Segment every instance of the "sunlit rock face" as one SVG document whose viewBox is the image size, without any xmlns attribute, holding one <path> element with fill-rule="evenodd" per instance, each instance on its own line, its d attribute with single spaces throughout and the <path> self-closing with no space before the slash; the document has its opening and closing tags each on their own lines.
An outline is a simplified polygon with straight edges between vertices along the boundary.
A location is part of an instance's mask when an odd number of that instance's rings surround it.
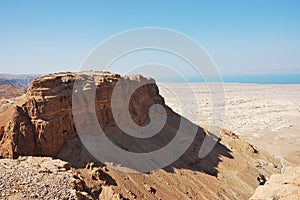
<svg viewBox="0 0 300 200">
<path fill-rule="evenodd" d="M 119 97 L 124 99 L 129 90 L 142 82 L 143 86 L 139 87 L 130 98 L 128 110 L 133 121 L 138 125 L 144 124 L 148 117 L 149 108 L 154 104 L 160 104 L 165 106 L 163 98 L 159 94 L 158 89 L 153 79 L 143 77 L 139 75 L 131 76 L 123 76 L 106 72 L 90 72 L 72 73 L 71 72 L 52 74 L 34 79 L 31 84 L 22 103 L 10 110 L 10 119 L 6 119 L 0 125 L 0 156 L 7 158 L 14 158 L 20 155 L 30 155 L 55 156 L 59 152 L 66 141 L 73 138 L 77 137 L 76 129 L 74 123 L 72 112 L 72 98 L 73 88 L 75 81 L 82 81 L 83 97 L 90 94 L 88 92 L 94 92 L 95 99 L 94 104 L 98 121 L 101 127 L 115 124 L 111 106 L 111 98 L 114 87 L 118 81 L 122 81 L 122 93 Z M 82 109 L 82 114 L 86 111 Z"/>
</svg>

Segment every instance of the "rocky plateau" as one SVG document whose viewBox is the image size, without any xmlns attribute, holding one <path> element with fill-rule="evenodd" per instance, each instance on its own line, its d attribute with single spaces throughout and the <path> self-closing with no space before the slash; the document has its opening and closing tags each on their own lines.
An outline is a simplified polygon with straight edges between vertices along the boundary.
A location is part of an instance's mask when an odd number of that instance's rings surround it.
<svg viewBox="0 0 300 200">
<path fill-rule="evenodd" d="M 0 180 L 1 198 L 6 199 L 248 199 L 253 195 L 257 186 L 266 184 L 272 174 L 281 172 L 281 163 L 266 152 L 242 140 L 231 131 L 223 130 L 221 137 L 211 152 L 202 159 L 198 158 L 198 153 L 205 136 L 209 134 L 206 130 L 196 125 L 198 130 L 195 139 L 187 151 L 176 161 L 165 168 L 152 171 L 148 173 L 135 173 L 120 171 L 111 166 L 98 162 L 87 150 L 82 144 L 77 133 L 72 110 L 72 96 L 75 80 L 85 80 L 84 92 L 88 92 L 95 88 L 95 108 L 98 122 L 107 133 L 110 140 L 123 149 L 134 152 L 153 151 L 167 144 L 176 134 L 181 117 L 165 104 L 164 98 L 160 94 L 157 86 L 154 80 L 140 75 L 127 76 L 105 72 L 92 72 L 76 73 L 66 72 L 47 75 L 36 78 L 32 81 L 26 93 L 0 113 Z M 122 83 L 122 94 L 126 95 L 129 90 L 142 82 L 144 85 L 136 90 L 130 98 L 128 111 L 132 120 L 139 126 L 146 126 L 149 122 L 149 109 L 155 104 L 159 104 L 166 110 L 167 116 L 166 123 L 161 131 L 154 137 L 145 140 L 130 138 L 119 129 L 112 114 L 111 99 L 113 90 L 120 79 Z"/>
</svg>

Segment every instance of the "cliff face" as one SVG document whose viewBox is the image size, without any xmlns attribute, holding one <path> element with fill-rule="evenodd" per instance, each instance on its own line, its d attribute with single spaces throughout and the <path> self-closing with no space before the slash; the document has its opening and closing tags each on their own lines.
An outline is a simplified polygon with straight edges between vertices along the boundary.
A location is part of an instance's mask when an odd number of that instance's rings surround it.
<svg viewBox="0 0 300 200">
<path fill-rule="evenodd" d="M 72 115 L 72 95 L 74 83 L 77 76 L 83 76 L 89 80 L 85 85 L 95 84 L 96 88 L 95 106 L 99 123 L 103 127 L 110 124 L 114 124 L 111 108 L 111 97 L 113 89 L 118 80 L 123 79 L 123 87 L 125 91 L 142 80 L 150 83 L 138 89 L 132 96 L 129 107 L 129 111 L 133 120 L 138 124 L 143 124 L 147 118 L 149 109 L 155 102 L 164 105 L 163 99 L 159 94 L 157 86 L 152 79 L 147 79 L 140 76 L 128 77 L 122 77 L 118 74 L 104 73 L 94 73 L 79 74 L 73 73 L 59 73 L 37 78 L 33 80 L 26 94 L 26 96 L 22 104 L 16 106 L 10 110 L 11 114 L 11 119 L 7 120 L 3 120 L 0 124 L 0 156 L 7 158 L 15 158 L 21 155 L 25 155 L 56 156 L 66 141 L 77 136 Z M 86 86 L 85 90 L 92 89 Z"/>
</svg>

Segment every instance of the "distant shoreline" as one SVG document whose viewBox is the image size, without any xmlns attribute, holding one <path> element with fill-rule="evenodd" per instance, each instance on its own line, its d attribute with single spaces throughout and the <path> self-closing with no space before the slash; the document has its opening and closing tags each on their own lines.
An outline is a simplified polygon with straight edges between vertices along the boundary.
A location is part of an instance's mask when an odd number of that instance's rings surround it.
<svg viewBox="0 0 300 200">
<path fill-rule="evenodd" d="M 236 84 L 300 84 L 300 73 L 296 73 L 294 74 L 253 74 L 231 75 L 221 75 L 221 76 L 223 83 Z M 205 81 L 204 81 L 202 77 L 196 76 L 191 76 L 186 78 L 186 82 L 184 82 L 175 78 L 158 77 L 154 77 L 157 83 L 192 83 L 219 82 L 220 79 L 216 79 L 212 78 Z M 0 80 L 26 79 L 30 81 L 36 77 L 41 76 L 41 74 L 7 74 L 5 73 L 1 74 L 0 72 Z"/>
<path fill-rule="evenodd" d="M 234 83 L 245 84 L 243 83 L 250 84 L 300 84 L 300 74 L 297 73 L 293 74 L 257 74 L 237 75 L 223 75 L 222 78 L 224 83 Z M 191 78 L 190 78 L 189 82 L 204 82 L 198 77 L 193 77 Z"/>
</svg>

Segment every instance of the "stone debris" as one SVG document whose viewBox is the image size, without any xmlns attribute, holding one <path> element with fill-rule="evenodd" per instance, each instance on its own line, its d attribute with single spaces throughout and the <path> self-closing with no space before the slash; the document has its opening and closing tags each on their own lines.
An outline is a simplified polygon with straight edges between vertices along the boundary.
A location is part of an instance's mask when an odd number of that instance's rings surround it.
<svg viewBox="0 0 300 200">
<path fill-rule="evenodd" d="M 267 181 L 263 186 L 259 186 L 256 190 L 254 195 L 249 199 L 252 200 L 260 200 L 264 199 L 281 200 L 300 200 L 300 168 L 299 166 L 297 167 L 287 167 L 286 171 L 282 174 L 277 174 L 271 175 L 270 180 Z"/>
</svg>

